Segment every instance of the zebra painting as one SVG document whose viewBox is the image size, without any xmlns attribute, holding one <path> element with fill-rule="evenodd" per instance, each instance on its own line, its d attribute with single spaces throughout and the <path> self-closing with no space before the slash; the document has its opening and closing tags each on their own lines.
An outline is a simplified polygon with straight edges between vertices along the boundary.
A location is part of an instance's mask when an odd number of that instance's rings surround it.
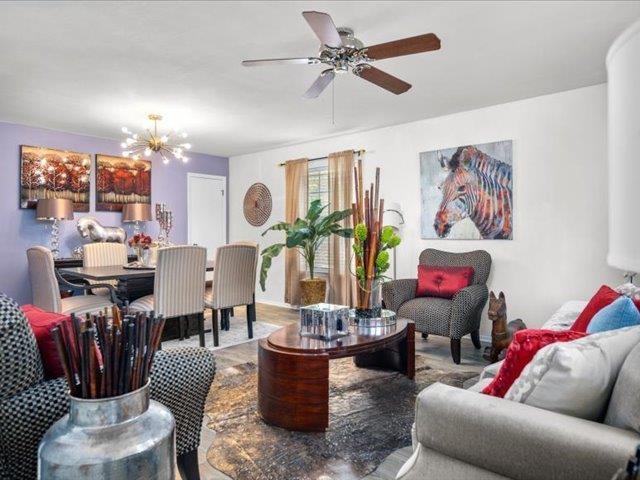
<svg viewBox="0 0 640 480">
<path fill-rule="evenodd" d="M 421 153 L 422 227 L 422 237 L 429 239 L 445 238 L 454 239 L 513 239 L 512 152 L 512 141 L 502 141 L 487 144 L 462 146 L 454 149 L 448 149 Z"/>
</svg>

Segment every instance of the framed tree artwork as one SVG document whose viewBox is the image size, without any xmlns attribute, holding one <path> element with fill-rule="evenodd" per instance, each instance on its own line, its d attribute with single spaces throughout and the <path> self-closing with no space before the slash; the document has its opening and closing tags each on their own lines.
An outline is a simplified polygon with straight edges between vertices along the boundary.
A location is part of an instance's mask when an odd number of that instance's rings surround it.
<svg viewBox="0 0 640 480">
<path fill-rule="evenodd" d="M 72 199 L 75 212 L 89 212 L 91 164 L 91 154 L 60 150 L 43 147 L 20 145 L 20 208 L 31 209 L 36 208 L 38 199 L 53 198 Z"/>
<path fill-rule="evenodd" d="M 96 159 L 96 211 L 122 211 L 123 204 L 132 203 L 151 203 L 151 162 L 146 160 L 140 160 L 97 154 Z"/>
</svg>

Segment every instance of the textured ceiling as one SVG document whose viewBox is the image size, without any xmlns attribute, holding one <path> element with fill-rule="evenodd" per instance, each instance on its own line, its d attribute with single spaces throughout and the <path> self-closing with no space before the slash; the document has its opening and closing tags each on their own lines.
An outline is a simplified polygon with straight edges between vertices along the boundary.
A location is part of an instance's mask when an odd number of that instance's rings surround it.
<svg viewBox="0 0 640 480">
<path fill-rule="evenodd" d="M 235 155 L 303 141 L 416 120 L 604 82 L 606 78 L 604 62 L 606 50 L 617 34 L 640 16 L 639 2 L 202 2 L 1 2 L 0 12 L 0 120 L 118 139 L 121 126 L 139 127 L 148 112 L 162 113 L 170 122 L 187 130 L 196 151 L 224 155 Z M 300 97 L 320 72 L 323 66 L 280 66 L 249 68 L 240 66 L 241 59 L 314 55 L 319 47 L 316 38 L 300 14 L 304 9 L 329 12 L 338 26 L 351 26 L 366 45 L 434 31 L 442 39 L 441 51 L 376 62 L 376 66 L 413 84 L 412 90 L 398 97 L 351 75 L 338 76 L 335 86 L 335 125 L 331 123 L 331 88 L 315 101 Z"/>
</svg>

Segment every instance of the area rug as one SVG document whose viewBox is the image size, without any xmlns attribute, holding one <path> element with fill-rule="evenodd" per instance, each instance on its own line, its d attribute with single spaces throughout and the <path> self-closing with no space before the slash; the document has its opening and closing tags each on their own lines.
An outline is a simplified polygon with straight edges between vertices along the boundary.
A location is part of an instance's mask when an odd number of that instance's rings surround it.
<svg viewBox="0 0 640 480">
<path fill-rule="evenodd" d="M 216 432 L 214 440 L 207 453 L 207 460 L 216 469 L 237 480 L 306 479 L 354 479 L 361 478 L 374 471 L 390 453 L 411 443 L 410 429 L 414 419 L 414 406 L 417 393 L 436 381 L 461 388 L 465 380 L 477 376 L 477 372 L 433 369 L 428 366 L 426 356 L 416 355 L 416 383 L 396 372 L 356 368 L 351 357 L 330 362 L 330 427 L 325 433 L 310 433 L 292 432 L 265 424 L 257 413 L 257 366 L 253 363 L 246 363 L 217 372 L 205 410 L 209 418 L 208 427 Z"/>
<path fill-rule="evenodd" d="M 231 317 L 230 326 L 229 331 L 219 330 L 219 347 L 213 347 L 213 335 L 211 331 L 205 333 L 205 345 L 208 349 L 213 351 L 268 337 L 270 333 L 280 328 L 279 326 L 259 321 L 253 323 L 253 339 L 248 339 L 246 319 L 242 318 L 235 318 Z M 163 348 L 168 348 L 190 346 L 199 346 L 199 338 L 197 334 L 183 340 L 174 340 L 163 342 Z M 205 328 L 211 328 L 210 319 L 205 322 Z"/>
</svg>

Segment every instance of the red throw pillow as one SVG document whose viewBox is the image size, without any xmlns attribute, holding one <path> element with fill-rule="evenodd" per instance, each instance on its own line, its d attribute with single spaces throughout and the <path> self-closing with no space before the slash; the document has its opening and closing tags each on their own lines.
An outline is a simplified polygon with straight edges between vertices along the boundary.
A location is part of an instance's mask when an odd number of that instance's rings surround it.
<svg viewBox="0 0 640 480">
<path fill-rule="evenodd" d="M 602 285 L 596 293 L 590 300 L 587 305 L 579 315 L 570 329 L 571 331 L 586 332 L 591 319 L 602 309 L 620 297 L 620 294 L 606 285 Z"/>
<path fill-rule="evenodd" d="M 552 343 L 571 341 L 586 336 L 586 333 L 567 330 L 563 331 L 527 329 L 516 332 L 514 337 L 508 348 L 504 361 L 499 370 L 496 376 L 490 384 L 482 390 L 482 393 L 502 398 L 520 375 L 522 371 L 540 349 Z"/>
<path fill-rule="evenodd" d="M 469 266 L 461 267 L 418 265 L 418 282 L 416 290 L 416 297 L 429 297 L 452 298 L 460 290 L 468 286 L 472 283 L 474 272 L 473 267 Z"/>
<path fill-rule="evenodd" d="M 27 319 L 36 339 L 40 353 L 43 365 L 45 378 L 50 379 L 59 377 L 64 374 L 54 341 L 50 333 L 51 328 L 70 317 L 57 313 L 47 312 L 32 305 L 23 305 L 21 308 Z"/>
</svg>

